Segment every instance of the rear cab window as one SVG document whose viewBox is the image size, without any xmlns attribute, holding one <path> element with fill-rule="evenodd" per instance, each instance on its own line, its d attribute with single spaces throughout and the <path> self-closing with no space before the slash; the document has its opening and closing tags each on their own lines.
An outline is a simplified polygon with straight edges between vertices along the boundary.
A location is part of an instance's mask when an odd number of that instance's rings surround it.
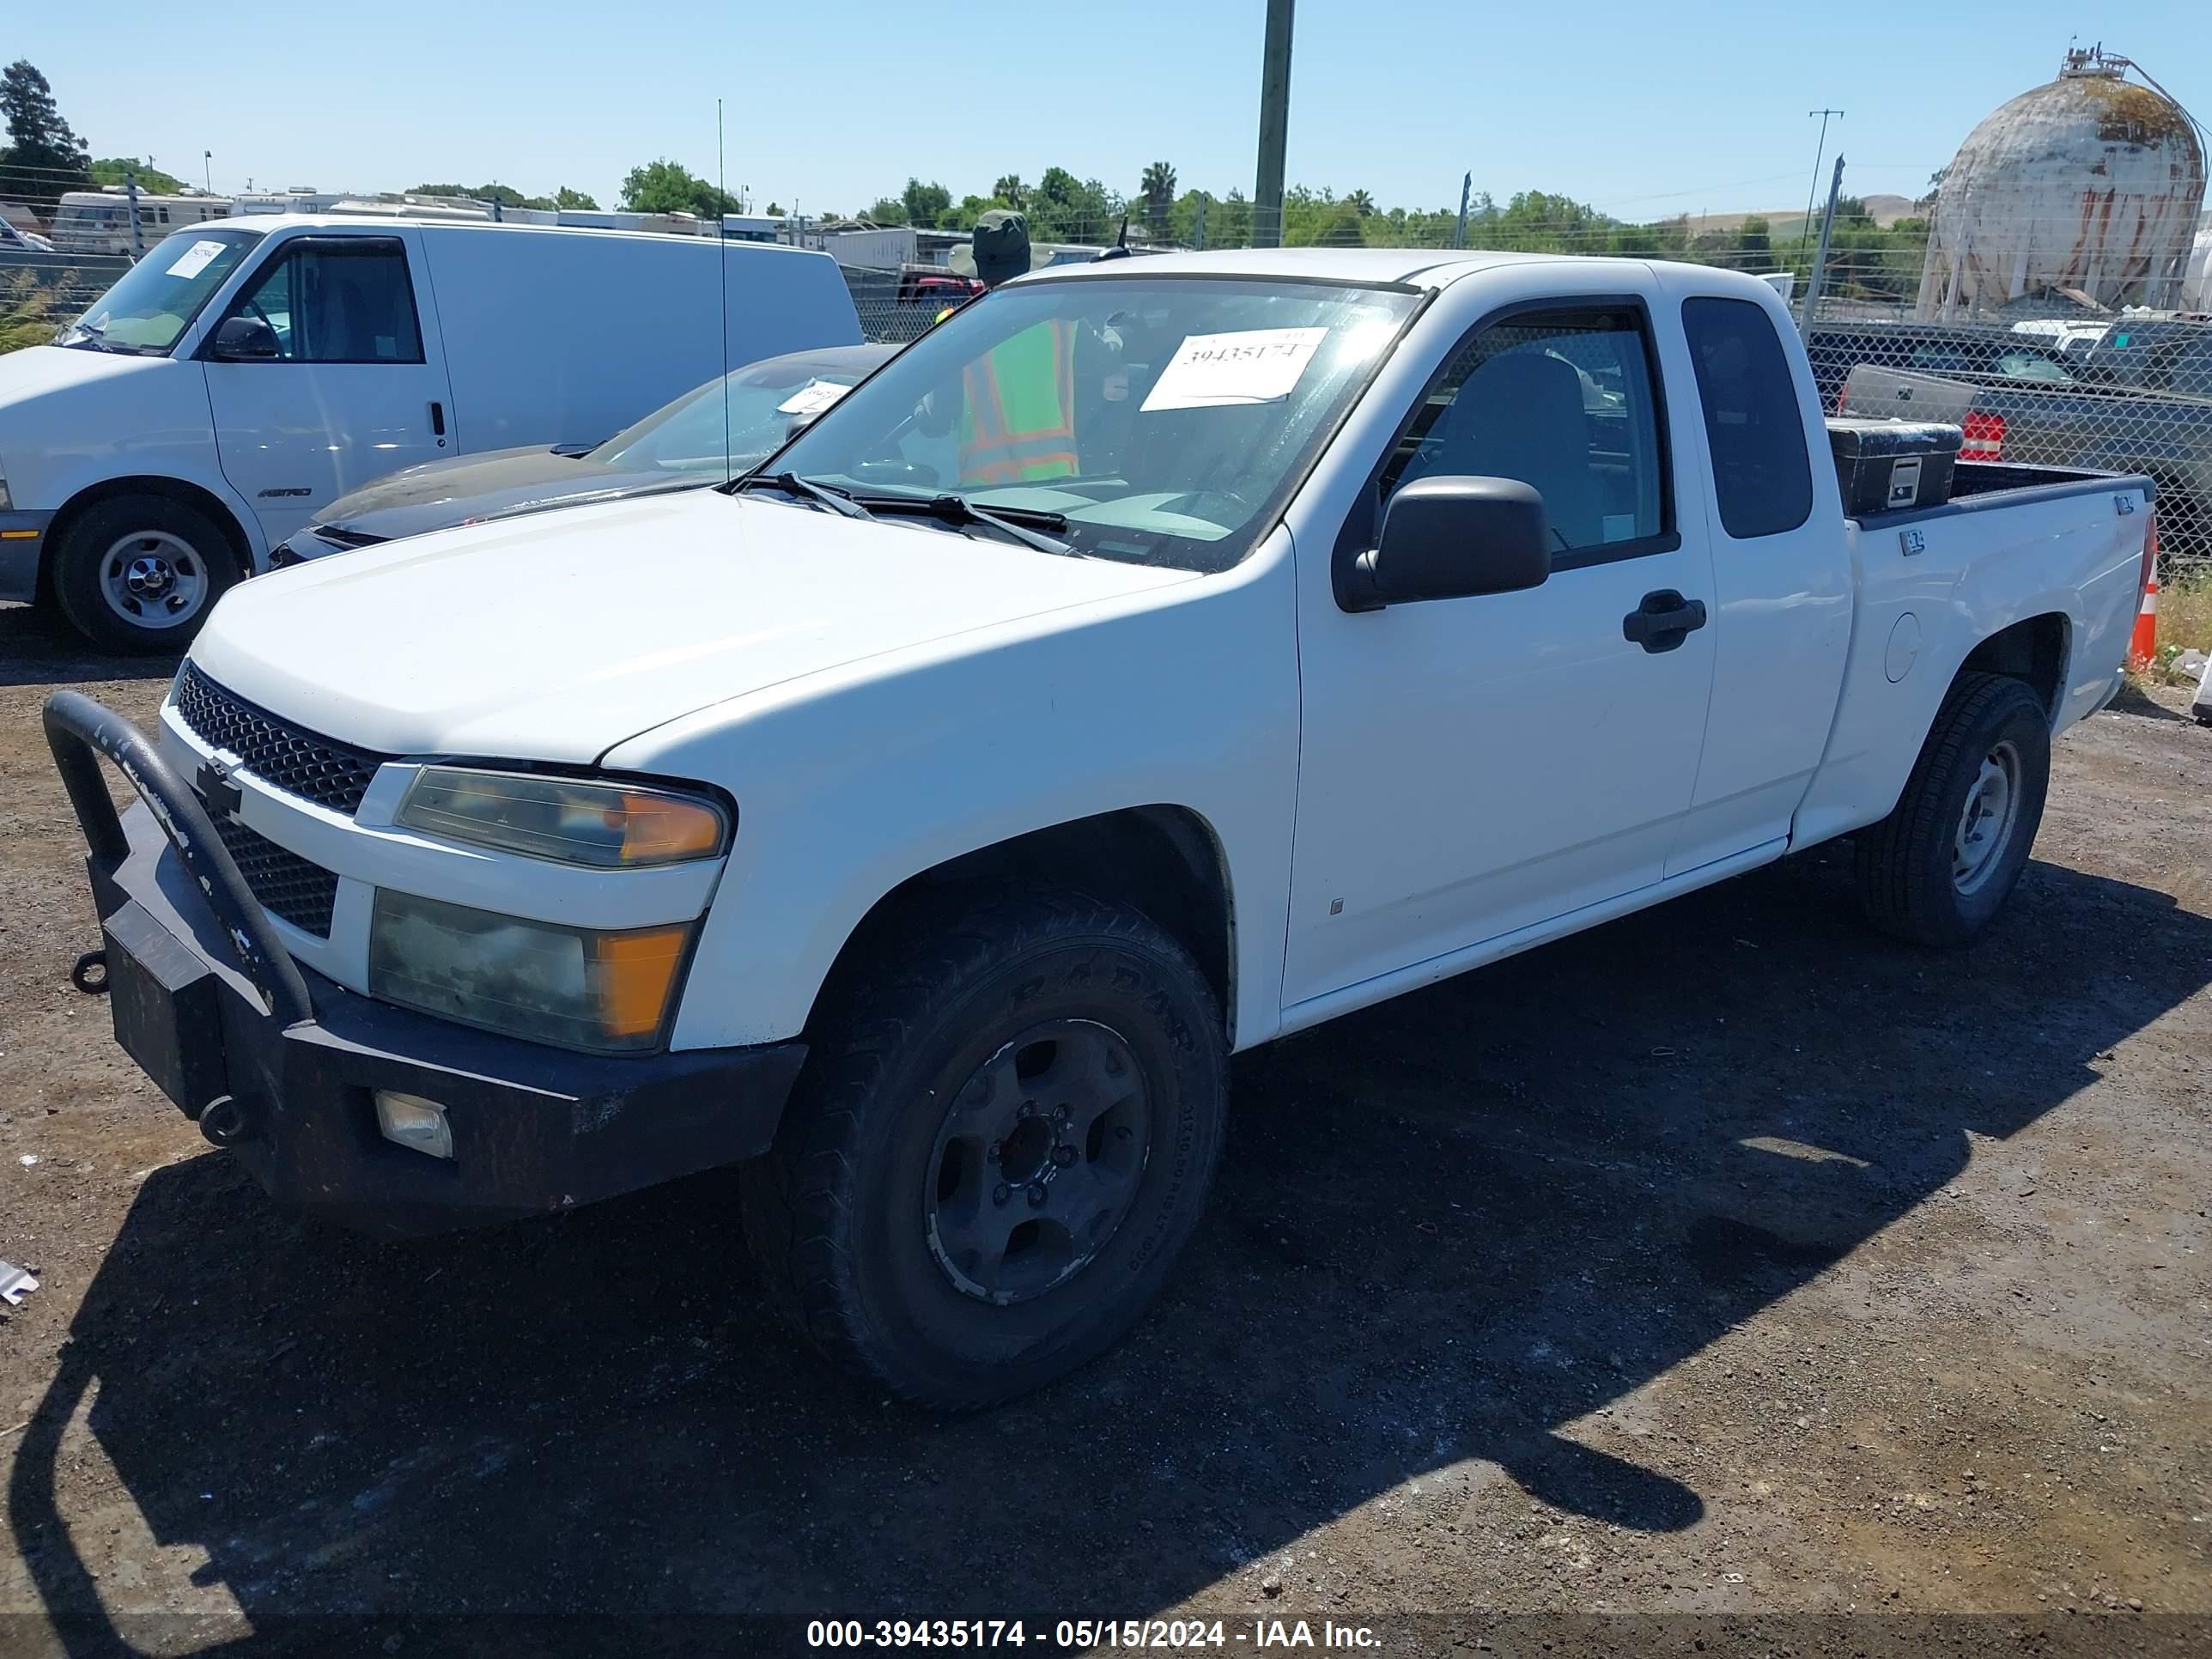
<svg viewBox="0 0 2212 1659">
<path fill-rule="evenodd" d="M 1683 301 L 1682 316 L 1694 368 L 1713 469 L 1715 494 L 1723 527 L 1734 540 L 1751 539 L 1793 531 L 1808 521 L 1813 504 L 1812 475 L 1804 423 L 1787 356 L 1767 310 L 1747 300 L 1695 296 Z"/>
</svg>

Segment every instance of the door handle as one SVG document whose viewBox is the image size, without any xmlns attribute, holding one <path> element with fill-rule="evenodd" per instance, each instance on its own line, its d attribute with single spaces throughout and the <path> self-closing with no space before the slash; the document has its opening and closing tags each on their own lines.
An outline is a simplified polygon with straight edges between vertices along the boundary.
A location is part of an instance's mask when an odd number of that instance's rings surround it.
<svg viewBox="0 0 2212 1659">
<path fill-rule="evenodd" d="M 434 435 L 443 437 L 446 432 L 445 416 L 441 401 L 431 400 L 428 405 L 430 422 Z"/>
<path fill-rule="evenodd" d="M 1623 638 L 1639 646 L 1649 654 L 1677 649 L 1689 633 L 1705 626 L 1707 613 L 1704 602 L 1687 599 L 1675 590 L 1657 590 L 1644 596 L 1638 608 L 1623 618 Z"/>
</svg>

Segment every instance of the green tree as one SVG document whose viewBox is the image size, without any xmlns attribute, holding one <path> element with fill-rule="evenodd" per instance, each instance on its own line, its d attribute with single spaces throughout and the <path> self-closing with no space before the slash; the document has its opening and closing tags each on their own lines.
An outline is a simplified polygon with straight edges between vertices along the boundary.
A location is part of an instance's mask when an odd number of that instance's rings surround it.
<svg viewBox="0 0 2212 1659">
<path fill-rule="evenodd" d="M 1362 188 L 1352 191 L 1345 198 L 1362 220 L 1375 216 L 1377 211 L 1376 205 L 1370 193 Z"/>
<path fill-rule="evenodd" d="M 558 210 L 598 211 L 599 207 L 592 196 L 564 185 L 557 188 L 552 199 L 552 206 Z"/>
<path fill-rule="evenodd" d="M 707 219 L 739 211 L 737 198 L 673 161 L 663 158 L 632 168 L 624 179 L 621 200 L 623 208 L 631 211 L 659 213 L 689 212 Z"/>
<path fill-rule="evenodd" d="M 1176 198 L 1176 173 L 1172 163 L 1163 161 L 1148 164 L 1143 171 L 1139 191 L 1145 201 L 1146 218 L 1154 234 L 1164 239 L 1169 234 L 1171 209 Z"/>
<path fill-rule="evenodd" d="M 885 197 L 878 198 L 861 216 L 879 226 L 902 226 L 910 222 L 905 204 L 901 198 Z"/>
<path fill-rule="evenodd" d="M 785 211 L 779 204 L 773 200 L 766 207 L 765 213 L 769 216 L 782 216 Z"/>
<path fill-rule="evenodd" d="M 1097 179 L 1079 180 L 1066 168 L 1048 167 L 1030 195 L 1027 210 L 1033 240 L 1042 242 L 1090 243 L 1111 240 L 1123 209 L 1122 200 Z"/>
<path fill-rule="evenodd" d="M 1029 188 L 1018 174 L 1011 173 L 1001 177 L 994 183 L 992 196 L 1017 211 L 1024 209 L 1029 195 Z"/>
<path fill-rule="evenodd" d="M 121 185 L 126 182 L 126 174 L 133 176 L 140 191 L 151 194 L 172 195 L 187 192 L 191 187 L 181 180 L 149 163 L 133 157 L 97 159 L 90 164 L 90 181 L 94 186 Z"/>
<path fill-rule="evenodd" d="M 47 78 L 27 61 L 18 59 L 0 71 L 0 114 L 3 114 L 9 144 L 0 151 L 0 189 L 22 200 L 51 207 L 65 191 L 88 187 L 91 182 L 88 148 L 60 115 Z"/>
<path fill-rule="evenodd" d="M 1772 270 L 1774 265 L 1770 223 L 1765 216 L 1753 215 L 1744 221 L 1737 234 L 1737 268 L 1748 271 L 1760 271 Z"/>
<path fill-rule="evenodd" d="M 940 183 L 932 182 L 926 184 L 911 176 L 907 182 L 901 198 L 907 215 L 904 222 L 921 227 L 934 226 L 942 214 L 952 205 L 952 199 L 949 190 Z"/>
</svg>

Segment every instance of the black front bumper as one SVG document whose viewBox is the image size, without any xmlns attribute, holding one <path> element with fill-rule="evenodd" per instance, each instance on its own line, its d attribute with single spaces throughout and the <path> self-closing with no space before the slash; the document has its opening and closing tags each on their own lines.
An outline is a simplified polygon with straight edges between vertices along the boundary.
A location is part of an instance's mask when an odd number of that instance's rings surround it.
<svg viewBox="0 0 2212 1659">
<path fill-rule="evenodd" d="M 751 1157 L 767 1150 L 806 1051 L 800 1043 L 617 1058 L 587 1055 L 477 1031 L 365 998 L 299 967 L 283 950 L 191 792 L 161 762 L 151 744 L 123 718 L 75 692 L 50 698 L 44 719 L 52 749 L 91 850 L 87 862 L 104 938 L 107 982 L 118 1042 L 211 1140 L 232 1149 L 277 1200 L 375 1233 L 420 1234 L 560 1210 Z M 420 1096 L 446 1107 L 455 1156 L 439 1159 L 382 1138 L 372 1093 L 380 1088 Z M 143 800 L 118 818 L 97 765 L 101 755 L 118 766 Z"/>
</svg>

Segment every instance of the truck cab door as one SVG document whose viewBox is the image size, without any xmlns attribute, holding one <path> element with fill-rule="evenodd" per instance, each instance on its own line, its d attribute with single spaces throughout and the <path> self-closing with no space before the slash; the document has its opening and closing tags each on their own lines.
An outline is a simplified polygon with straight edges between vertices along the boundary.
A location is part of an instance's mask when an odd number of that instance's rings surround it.
<svg viewBox="0 0 2212 1659">
<path fill-rule="evenodd" d="M 413 271 L 420 270 L 419 238 L 410 230 L 387 234 L 313 234 L 285 239 L 242 284 L 202 349 L 221 465 L 227 479 L 252 505 L 270 546 L 309 522 L 335 499 L 394 470 L 457 453 L 443 355 Z M 260 325 L 252 355 L 218 345 L 224 325 L 240 318 Z"/>
<path fill-rule="evenodd" d="M 1450 957 L 1659 882 L 1696 778 L 1712 672 L 1712 580 L 1699 496 L 1678 489 L 1670 434 L 1686 410 L 1668 408 L 1686 375 L 1662 359 L 1644 301 L 1617 293 L 1618 275 L 1531 267 L 1530 299 L 1485 317 L 1455 311 L 1449 289 L 1420 327 L 1443 363 L 1410 402 L 1384 407 L 1398 421 L 1338 526 L 1293 524 L 1298 541 L 1302 744 L 1284 997 L 1286 1024 L 1324 1016 L 1365 983 Z M 1370 547 L 1392 494 L 1416 477 L 1514 477 L 1541 492 L 1554 544 L 1549 579 L 1526 591 L 1347 611 L 1335 599 L 1333 563 Z"/>
<path fill-rule="evenodd" d="M 1692 800 L 1667 866 L 1670 877 L 1786 837 L 1822 757 L 1836 714 L 1853 623 L 1854 583 L 1835 471 L 1827 452 L 1826 428 L 1809 371 L 1784 346 L 1780 309 L 1746 298 L 1683 292 L 1678 304 L 1698 403 L 1682 445 L 1702 476 L 1693 497 L 1707 520 L 1717 607 L 1712 704 Z M 1888 543 L 1869 556 L 1902 558 Z M 1670 272 L 1669 283 L 1695 283 Z"/>
</svg>

